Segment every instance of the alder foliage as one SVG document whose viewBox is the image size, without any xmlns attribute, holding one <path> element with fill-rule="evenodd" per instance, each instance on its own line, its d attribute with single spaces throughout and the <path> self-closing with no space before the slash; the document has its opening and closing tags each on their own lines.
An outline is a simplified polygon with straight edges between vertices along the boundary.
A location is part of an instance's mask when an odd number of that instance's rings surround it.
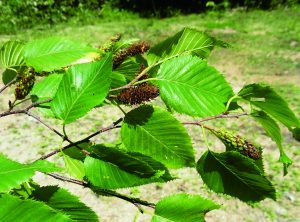
<svg viewBox="0 0 300 222">
<path fill-rule="evenodd" d="M 98 216 L 75 196 L 66 190 L 57 186 L 41 186 L 32 179 L 35 172 L 39 171 L 51 177 L 90 189 L 97 194 L 120 198 L 134 204 L 141 212 L 145 208 L 152 208 L 152 222 L 173 221 L 204 221 L 206 212 L 219 208 L 218 204 L 201 196 L 182 193 L 164 197 L 157 203 L 118 193 L 116 189 L 138 186 L 153 183 L 165 183 L 177 179 L 173 174 L 177 169 L 189 167 L 195 169 L 200 175 L 193 180 L 202 180 L 207 187 L 214 192 L 229 195 L 248 203 L 257 202 L 267 198 L 277 199 L 275 188 L 264 171 L 263 148 L 243 136 L 225 129 L 212 128 L 207 122 L 213 120 L 233 118 L 252 118 L 257 121 L 278 147 L 285 175 L 292 161 L 285 153 L 282 143 L 282 136 L 279 125 L 288 128 L 297 140 L 300 127 L 300 122 L 286 102 L 271 86 L 255 83 L 244 86 L 239 92 L 234 92 L 230 84 L 218 70 L 207 63 L 207 58 L 215 47 L 227 46 L 225 43 L 197 30 L 186 28 L 152 47 L 144 42 L 125 41 L 119 36 L 113 37 L 98 48 L 59 37 L 34 40 L 29 42 L 9 41 L 0 48 L 0 65 L 5 70 L 2 74 L 3 84 L 0 93 L 10 87 L 15 90 L 15 101 L 9 101 L 7 110 L 0 113 L 0 119 L 10 115 L 24 114 L 33 118 L 70 144 L 54 150 L 30 163 L 19 163 L 0 153 L 0 221 L 99 221 Z M 105 109 L 108 105 L 122 110 L 123 114 L 118 120 L 112 118 L 112 125 L 102 128 L 79 140 L 68 138 L 65 126 L 82 118 L 93 109 Z M 202 127 L 203 132 L 208 132 L 220 139 L 226 147 L 223 152 L 213 151 L 214 147 L 208 148 L 197 161 L 195 155 L 195 148 L 185 126 Z M 111 130 L 120 130 L 120 138 L 112 145 L 90 143 L 91 138 Z M 45 160 L 55 155 L 63 159 L 64 166 Z M 192 117 L 195 121 L 183 122 L 176 118 L 176 113 Z M 45 117 L 58 119 L 59 125 L 50 127 Z M 126 113 L 121 107 L 130 106 L 130 111 Z"/>
</svg>

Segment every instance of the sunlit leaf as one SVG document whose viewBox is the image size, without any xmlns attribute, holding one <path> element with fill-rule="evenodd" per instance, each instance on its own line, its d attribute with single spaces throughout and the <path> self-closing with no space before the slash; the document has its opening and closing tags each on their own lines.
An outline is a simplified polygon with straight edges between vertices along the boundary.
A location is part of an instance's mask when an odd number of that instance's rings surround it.
<svg viewBox="0 0 300 222">
<path fill-rule="evenodd" d="M 194 166 L 194 153 L 190 138 L 182 124 L 168 112 L 162 109 L 147 105 L 143 105 L 127 113 L 124 120 L 121 131 L 122 140 L 127 150 L 141 153 L 151 157 L 171 168 L 176 168 Z"/>
<path fill-rule="evenodd" d="M 91 209 L 81 202 L 80 202 L 79 198 L 73 195 L 66 190 L 55 186 L 47 186 L 45 187 L 41 187 L 35 190 L 33 193 L 34 200 L 35 199 L 43 202 L 54 210 L 59 213 L 62 213 L 66 215 L 73 221 L 84 221 L 97 222 L 99 221 L 97 215 Z"/>
<path fill-rule="evenodd" d="M 61 169 L 57 167 L 52 163 L 45 161 L 37 161 L 31 164 L 22 164 L 11 160 L 5 157 L 0 155 L 0 193 L 2 192 L 6 192 L 19 185 L 24 182 L 28 181 L 34 174 L 37 171 L 39 171 L 47 173 L 56 171 L 60 171 Z"/>
<path fill-rule="evenodd" d="M 249 101 L 253 105 L 259 108 L 289 128 L 294 127 L 300 127 L 300 122 L 292 111 L 288 106 L 285 100 L 274 91 L 270 86 L 262 84 L 251 84 L 243 87 L 238 94 L 242 99 Z"/>
<path fill-rule="evenodd" d="M 159 62 L 165 61 L 183 54 L 188 54 L 197 56 L 201 58 L 207 58 L 216 43 L 215 39 L 202 32 L 192 29 L 188 28 L 184 28 L 183 30 L 177 33 L 173 36 L 156 45 L 149 50 L 147 57 L 148 64 L 149 66 Z"/>
<path fill-rule="evenodd" d="M 210 200 L 205 199 L 198 195 L 190 195 L 183 193 L 181 194 L 177 194 L 166 197 L 159 201 L 156 205 L 154 215 L 152 218 L 151 222 L 206 222 L 204 217 L 206 213 L 212 210 L 220 208 L 220 206 Z"/>
<path fill-rule="evenodd" d="M 195 116 L 204 117 L 217 115 L 225 111 L 225 102 L 231 97 L 233 93 L 231 88 L 222 75 L 215 69 L 207 65 L 206 61 L 190 56 L 181 56 L 181 57 L 170 60 L 162 64 L 157 75 L 156 80 L 160 90 L 160 95 L 166 104 L 177 112 Z"/>
<path fill-rule="evenodd" d="M 56 117 L 64 121 L 65 125 L 66 124 L 70 123 L 83 116 L 89 111 L 96 106 L 101 104 L 104 100 L 109 90 L 111 80 L 110 77 L 112 70 L 112 59 L 110 54 L 101 60 L 96 62 L 76 65 L 72 67 L 65 73 L 61 82 L 59 86 L 56 94 L 51 104 L 51 108 Z"/>
<path fill-rule="evenodd" d="M 91 58 L 94 58 L 95 53 L 95 49 L 83 44 L 59 37 L 51 37 L 49 38 L 34 40 L 26 44 L 24 48 L 24 55 L 27 66 L 31 66 L 37 71 L 51 71 L 56 70 L 74 63 L 80 63 L 79 59 L 85 59 L 89 58 L 86 62 L 94 61 Z"/>
<path fill-rule="evenodd" d="M 45 204 L 43 203 L 28 199 L 26 200 L 22 200 L 10 195 L 5 194 L 0 196 L 0 221 L 7 222 L 11 221 L 16 222 L 28 222 L 26 221 L 35 222 L 73 222 L 68 216 L 58 212 L 56 212 Z"/>
</svg>

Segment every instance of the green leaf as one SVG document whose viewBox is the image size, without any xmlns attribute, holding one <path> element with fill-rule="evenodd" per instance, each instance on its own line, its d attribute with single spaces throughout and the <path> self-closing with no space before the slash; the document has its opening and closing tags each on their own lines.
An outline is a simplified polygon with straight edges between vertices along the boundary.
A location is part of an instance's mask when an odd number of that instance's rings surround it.
<svg viewBox="0 0 300 222">
<path fill-rule="evenodd" d="M 217 193 L 224 193 L 236 197 L 245 202 L 254 202 L 262 200 L 268 197 L 275 200 L 276 198 L 275 189 L 269 180 L 264 176 L 259 168 L 255 164 L 253 160 L 242 155 L 234 151 L 230 151 L 222 153 L 216 153 L 208 150 L 200 159 L 197 164 L 197 170 L 205 183 L 210 189 Z"/>
<path fill-rule="evenodd" d="M 112 71 L 111 80 L 111 88 L 116 88 L 127 84 L 127 83 L 126 79 L 124 75 L 115 71 L 113 73 Z"/>
<path fill-rule="evenodd" d="M 177 194 L 170 196 L 164 198 L 157 203 L 155 209 L 154 215 L 151 221 L 154 222 L 205 222 L 205 214 L 210 211 L 216 209 L 220 208 L 220 206 L 210 200 L 205 199 L 198 195 L 190 195 L 183 193 L 181 194 Z"/>
<path fill-rule="evenodd" d="M 78 60 L 82 59 L 86 62 L 91 62 L 94 58 L 98 56 L 94 49 L 90 47 L 77 42 L 71 41 L 63 38 L 57 37 L 53 37 L 44 39 L 34 40 L 26 44 L 24 48 L 24 55 L 27 66 L 32 66 L 37 72 L 44 71 L 53 71 L 72 64 L 78 63 Z"/>
<path fill-rule="evenodd" d="M 206 61 L 190 56 L 182 56 L 178 58 L 175 58 L 162 64 L 158 72 L 156 79 L 157 79 L 160 91 L 160 95 L 166 104 L 177 112 L 187 114 L 193 116 L 204 117 L 217 115 L 225 111 L 225 104 L 232 95 L 233 93 L 231 88 L 222 75 L 215 69 L 207 65 Z"/>
<path fill-rule="evenodd" d="M 70 123 L 83 116 L 89 111 L 96 106 L 101 104 L 104 100 L 109 90 L 110 84 L 110 77 L 111 73 L 112 61 L 111 54 L 99 61 L 91 63 L 75 65 L 68 70 L 64 76 L 59 86 L 56 94 L 51 104 L 51 108 L 56 117 L 64 121 L 65 125 L 66 124 Z"/>
<path fill-rule="evenodd" d="M 62 213 L 58 213 L 54 211 L 49 207 L 43 203 L 32 200 L 26 199 L 28 200 L 21 200 L 17 198 L 10 195 L 5 194 L 0 196 L 0 221 L 4 221 L 9 222 L 9 221 L 18 222 L 28 222 L 26 221 L 35 222 L 71 222 L 72 220 Z"/>
<path fill-rule="evenodd" d="M 35 83 L 35 84 L 30 94 L 30 95 L 34 95 L 38 97 L 38 98 L 49 99 L 54 97 L 56 93 L 61 81 L 62 81 L 64 75 L 62 74 L 50 74 L 49 76 L 45 77 L 42 81 Z"/>
<path fill-rule="evenodd" d="M 53 99 L 62 80 L 63 76 L 62 74 L 51 74 L 43 79 L 42 81 L 36 83 L 30 93 L 31 97 L 33 98 L 34 102 L 41 101 L 49 99 Z M 41 105 L 42 107 L 37 108 L 40 112 L 46 116 L 53 117 L 55 116 L 51 110 L 51 102 L 48 103 L 44 103 Z"/>
<path fill-rule="evenodd" d="M 28 181 L 34 174 L 37 171 L 39 171 L 47 173 L 56 171 L 60 171 L 60 168 L 57 167 L 52 163 L 45 161 L 37 161 L 31 164 L 21 164 L 17 162 L 11 160 L 5 157 L 0 155 L 0 176 L 1 180 L 0 187 L 0 193 L 3 192 L 8 192 L 8 191 L 24 182 Z"/>
<path fill-rule="evenodd" d="M 84 178 L 85 174 L 84 165 L 82 161 L 75 159 L 72 158 L 67 155 L 64 155 L 64 159 L 65 167 L 70 176 L 74 177 L 81 180 Z"/>
<path fill-rule="evenodd" d="M 5 69 L 5 70 L 2 74 L 2 81 L 5 85 L 9 83 L 11 81 L 16 78 L 17 74 L 18 73 L 14 70 L 10 69 Z M 12 67 L 17 70 L 20 68 L 18 67 Z"/>
<path fill-rule="evenodd" d="M 277 94 L 270 86 L 262 84 L 251 84 L 243 87 L 238 94 L 242 98 L 247 101 L 251 104 L 259 108 L 289 128 L 294 127 L 300 127 L 300 123 L 284 99 Z"/>
<path fill-rule="evenodd" d="M 188 54 L 197 56 L 201 58 L 207 58 L 214 46 L 216 41 L 215 39 L 202 32 L 196 31 L 198 30 L 188 28 L 184 28 L 183 30 L 177 33 L 173 36 L 156 45 L 149 50 L 147 57 L 148 65 L 150 66 L 156 63 L 160 63 L 183 54 Z"/>
<path fill-rule="evenodd" d="M 23 53 L 24 43 L 17 41 L 8 41 L 1 47 L 0 52 L 0 66 L 4 67 L 5 68 L 9 68 L 22 65 L 23 63 L 24 65 L 24 60 Z"/>
<path fill-rule="evenodd" d="M 78 148 L 78 146 L 81 148 L 87 151 L 90 151 L 90 146 L 92 145 L 88 142 L 84 142 L 77 145 L 77 146 L 73 146 L 67 149 L 63 150 L 63 154 L 67 155 L 71 158 L 83 161 L 86 156 L 86 155 L 83 151 Z"/>
<path fill-rule="evenodd" d="M 84 163 L 85 169 L 85 173 L 87 178 L 91 183 L 93 185 L 99 188 L 104 189 L 113 189 L 124 188 L 141 185 L 156 182 L 166 182 L 161 176 L 165 173 L 164 171 L 158 172 L 152 177 L 148 178 L 144 178 L 140 177 L 135 174 L 128 173 L 120 168 L 116 165 L 112 163 L 108 162 L 88 156 L 85 159 Z"/>
<path fill-rule="evenodd" d="M 129 81 L 130 81 L 136 76 L 140 69 L 140 63 L 134 60 L 136 60 L 135 56 L 133 59 L 132 57 L 126 60 L 119 66 L 115 69 L 115 71 L 125 76 L 125 78 Z"/>
<path fill-rule="evenodd" d="M 162 179 L 165 181 L 169 181 L 174 179 L 176 178 L 172 177 L 167 167 L 160 162 L 155 160 L 151 157 L 140 153 L 134 152 L 129 152 L 127 153 L 133 157 L 145 162 L 157 172 L 165 172 L 161 174 L 160 177 Z"/>
<path fill-rule="evenodd" d="M 91 148 L 91 156 L 98 159 L 108 162 L 109 162 L 117 166 L 121 169 L 129 173 L 135 174 L 139 176 L 139 177 L 143 177 L 148 178 L 154 176 L 156 172 L 147 162 L 143 161 L 138 158 L 133 157 L 129 154 L 122 150 L 114 148 L 109 148 L 102 145 L 96 145 L 92 147 Z"/>
<path fill-rule="evenodd" d="M 287 174 L 287 168 L 292 164 L 292 160 L 287 156 L 283 148 L 282 143 L 282 138 L 280 129 L 277 123 L 269 116 L 263 111 L 256 111 L 256 110 L 250 115 L 258 122 L 259 122 L 264 129 L 267 134 L 277 145 L 280 151 L 280 159 L 279 159 L 284 165 L 284 174 Z"/>
<path fill-rule="evenodd" d="M 298 141 L 299 143 L 300 141 L 300 128 L 296 128 L 292 129 L 292 131 L 294 139 Z"/>
<path fill-rule="evenodd" d="M 126 114 L 121 130 L 122 140 L 127 150 L 141 153 L 151 157 L 156 160 L 161 162 L 168 167 L 172 168 L 189 167 L 194 167 L 194 153 L 190 138 L 185 129 L 180 122 L 165 110 L 147 105 L 143 105 Z"/>
<path fill-rule="evenodd" d="M 44 202 L 50 207 L 58 213 L 62 213 L 66 215 L 73 221 L 82 221 L 97 222 L 99 221 L 97 216 L 91 209 L 81 202 L 80 202 L 79 198 L 71 194 L 67 190 L 54 186 L 47 186 L 36 189 L 33 193 L 33 196 L 36 200 Z"/>
</svg>

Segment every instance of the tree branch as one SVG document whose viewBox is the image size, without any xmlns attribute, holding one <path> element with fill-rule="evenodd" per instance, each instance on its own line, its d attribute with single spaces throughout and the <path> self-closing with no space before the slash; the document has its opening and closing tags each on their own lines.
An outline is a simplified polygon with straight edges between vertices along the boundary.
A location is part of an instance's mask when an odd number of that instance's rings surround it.
<svg viewBox="0 0 300 222">
<path fill-rule="evenodd" d="M 54 178 L 65 182 L 69 182 L 75 184 L 85 187 L 90 188 L 95 192 L 100 195 L 110 196 L 119 198 L 120 199 L 124 200 L 133 204 L 134 205 L 143 213 L 143 211 L 140 206 L 141 205 L 153 208 L 155 207 L 155 204 L 136 198 L 124 195 L 111 190 L 104 189 L 100 189 L 96 187 L 91 187 L 89 183 L 88 182 L 74 179 L 65 177 L 54 173 L 49 173 L 45 175 L 48 175 Z"/>
<path fill-rule="evenodd" d="M 73 146 L 76 146 L 84 142 L 90 141 L 89 140 L 97 135 L 101 134 L 101 133 L 114 129 L 119 128 L 121 127 L 117 125 L 124 119 L 122 117 L 115 122 L 109 126 L 101 129 L 94 133 L 76 142 L 70 144 L 60 149 L 57 149 L 39 158 L 39 160 L 43 160 L 48 158 L 56 154 Z"/>
<path fill-rule="evenodd" d="M 15 78 L 1 88 L 0 90 L 0 94 L 6 89 L 12 85 L 17 82 L 17 79 Z"/>
</svg>

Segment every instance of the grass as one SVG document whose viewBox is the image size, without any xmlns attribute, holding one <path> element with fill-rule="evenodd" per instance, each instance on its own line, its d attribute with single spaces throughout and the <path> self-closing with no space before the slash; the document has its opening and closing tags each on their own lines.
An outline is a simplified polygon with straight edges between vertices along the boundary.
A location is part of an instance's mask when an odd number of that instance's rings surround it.
<svg viewBox="0 0 300 222">
<path fill-rule="evenodd" d="M 214 50 L 208 62 L 222 71 L 237 90 L 247 83 L 254 82 L 266 82 L 272 84 L 277 90 L 279 94 L 286 98 L 298 117 L 300 116 L 300 78 L 299 74 L 300 68 L 300 26 L 296 24 L 299 19 L 300 7 L 286 9 L 282 8 L 271 11 L 249 11 L 235 10 L 228 12 L 212 12 L 207 14 L 183 16 L 179 16 L 163 19 L 142 19 L 133 14 L 116 12 L 111 16 L 108 11 L 105 19 L 95 19 L 91 25 L 76 25 L 76 20 L 67 23 L 54 26 L 50 28 L 36 27 L 32 29 L 22 31 L 14 35 L 0 35 L 0 45 L 10 39 L 19 39 L 27 41 L 33 39 L 51 36 L 64 36 L 68 38 L 85 42 L 97 46 L 116 33 L 122 33 L 125 38 L 139 38 L 154 44 L 187 26 L 207 32 L 229 43 L 233 47 L 225 49 L 221 48 Z M 278 215 L 275 211 L 275 203 L 270 201 L 266 203 L 271 205 L 265 206 L 265 202 L 259 205 L 260 209 L 267 217 L 269 221 L 279 220 L 284 221 L 296 219 L 300 216 L 296 208 L 300 206 L 300 175 L 299 167 L 300 157 L 299 144 L 293 141 L 288 131 L 284 130 L 284 145 L 288 153 L 294 157 L 294 165 L 290 167 L 290 172 L 287 177 L 282 177 L 282 167 L 278 160 L 278 152 L 274 144 L 265 136 L 260 136 L 264 132 L 253 122 L 242 121 L 220 121 L 216 126 L 224 127 L 224 125 L 268 147 L 265 154 L 265 158 L 267 163 L 266 170 L 278 190 L 278 203 L 287 208 L 289 212 L 287 215 Z M 294 202 L 289 202 L 284 198 L 285 192 L 294 193 L 298 199 Z M 199 130 L 192 135 L 197 136 Z M 139 192 L 135 189 L 134 194 Z M 228 209 L 232 209 L 229 205 Z"/>
</svg>

